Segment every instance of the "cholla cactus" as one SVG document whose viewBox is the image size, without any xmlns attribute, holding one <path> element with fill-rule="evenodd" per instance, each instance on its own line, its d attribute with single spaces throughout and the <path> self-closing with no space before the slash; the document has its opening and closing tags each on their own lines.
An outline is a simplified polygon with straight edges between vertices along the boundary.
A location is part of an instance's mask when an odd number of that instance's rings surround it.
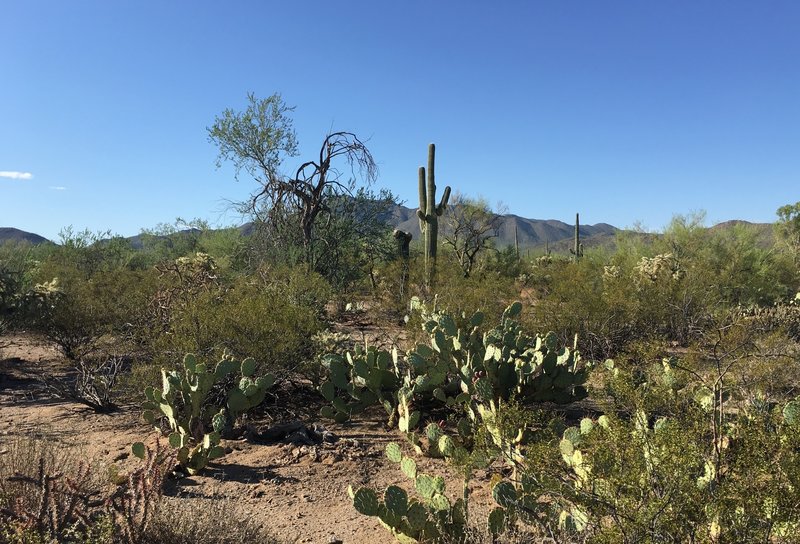
<svg viewBox="0 0 800 544">
<path fill-rule="evenodd" d="M 616 265 L 610 265 L 604 266 L 603 275 L 603 281 L 609 281 L 620 278 L 622 274 L 620 267 Z"/>
<path fill-rule="evenodd" d="M 638 274 L 640 279 L 645 279 L 654 282 L 658 281 L 661 277 L 667 277 L 673 280 L 679 280 L 684 277 L 685 272 L 676 258 L 670 253 L 656 255 L 652 258 L 642 257 L 635 268 Z"/>
<path fill-rule="evenodd" d="M 32 289 L 32 293 L 36 296 L 45 297 L 57 295 L 63 293 L 60 283 L 58 278 L 54 278 L 53 280 L 39 284 L 34 285 Z"/>
<path fill-rule="evenodd" d="M 217 283 L 218 281 L 217 271 L 218 267 L 213 257 L 205 253 L 199 252 L 192 256 L 187 256 L 181 257 L 169 264 L 157 266 L 156 269 L 163 274 L 170 274 L 176 276 L 183 284 L 188 286 L 192 289 L 206 288 Z"/>
</svg>

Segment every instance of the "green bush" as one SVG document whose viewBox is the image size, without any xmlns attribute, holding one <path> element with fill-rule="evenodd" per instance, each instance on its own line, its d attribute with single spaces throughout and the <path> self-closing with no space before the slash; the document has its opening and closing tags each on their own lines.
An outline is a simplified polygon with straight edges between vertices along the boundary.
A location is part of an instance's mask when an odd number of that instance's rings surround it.
<svg viewBox="0 0 800 544">
<path fill-rule="evenodd" d="M 477 311 L 483 312 L 488 320 L 492 322 L 500 319 L 506 307 L 519 298 L 519 289 L 514 278 L 510 278 L 495 272 L 487 271 L 477 272 L 466 279 L 460 268 L 439 266 L 437 270 L 435 293 L 437 307 L 454 315 L 466 314 L 471 315 Z"/>
<path fill-rule="evenodd" d="M 69 359 L 79 359 L 87 356 L 98 349 L 103 337 L 122 337 L 129 333 L 131 326 L 146 307 L 155 289 L 155 274 L 150 271 L 132 271 L 121 269 L 96 272 L 89 277 L 75 266 L 64 264 L 44 263 L 38 272 L 39 283 L 26 295 L 26 322 L 52 340 Z"/>
<path fill-rule="evenodd" d="M 202 288 L 182 285 L 175 287 L 165 314 L 143 331 L 145 344 L 157 363 L 168 366 L 188 352 L 195 353 L 204 360 L 220 355 L 225 350 L 238 358 L 252 357 L 259 361 L 262 371 L 291 370 L 312 357 L 313 335 L 326 327 L 322 319 L 329 292 L 328 284 L 317 275 L 298 269 L 264 269 L 255 278 L 239 277 L 227 285 L 215 283 Z"/>
</svg>

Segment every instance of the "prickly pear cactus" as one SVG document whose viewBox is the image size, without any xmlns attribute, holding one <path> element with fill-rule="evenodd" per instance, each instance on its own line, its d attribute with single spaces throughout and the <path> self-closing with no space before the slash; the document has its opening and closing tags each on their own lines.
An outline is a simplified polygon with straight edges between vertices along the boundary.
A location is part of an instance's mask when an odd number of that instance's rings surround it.
<svg viewBox="0 0 800 544">
<path fill-rule="evenodd" d="M 169 431 L 169 444 L 178 450 L 177 460 L 190 474 L 195 474 L 207 466 L 208 462 L 223 456 L 224 451 L 220 444 L 220 435 L 229 430 L 237 416 L 263 402 L 267 390 L 274 382 L 274 376 L 270 375 L 254 378 L 256 363 L 251 357 L 240 362 L 226 353 L 213 369 L 198 361 L 194 355 L 188 353 L 183 360 L 183 372 L 162 370 L 162 389 L 150 387 L 145 389 L 145 397 L 143 419 L 161 431 L 161 420 L 166 420 Z M 215 384 L 224 380 L 238 372 L 242 377 L 227 393 L 226 407 L 215 406 L 207 398 Z"/>
<path fill-rule="evenodd" d="M 323 358 L 323 365 L 328 369 L 328 379 L 320 385 L 319 390 L 323 397 L 331 404 L 322 408 L 321 415 L 339 422 L 347 421 L 355 413 L 359 413 L 368 406 L 380 403 L 392 419 L 396 411 L 396 395 L 400 385 L 397 350 L 390 352 L 369 346 L 365 348 L 358 346 L 353 353 L 348 352 L 343 355 L 329 354 Z"/>
<path fill-rule="evenodd" d="M 430 343 L 418 345 L 407 354 L 408 371 L 399 397 L 400 427 L 402 432 L 411 433 L 419 420 L 408 407 L 416 403 L 415 399 L 425 402 L 437 402 L 449 407 L 464 406 L 474 424 L 486 427 L 498 447 L 511 452 L 512 457 L 521 455 L 520 447 L 526 435 L 521 428 L 508 437 L 502 436 L 496 422 L 500 406 L 512 397 L 523 403 L 540 402 L 567 403 L 583 399 L 587 393 L 584 385 L 587 375 L 586 366 L 576 351 L 567 347 L 559 348 L 556 334 L 529 336 L 521 328 L 517 320 L 523 305 L 516 301 L 506 309 L 498 326 L 483 333 L 480 329 L 485 317 L 479 312 L 470 317 L 463 315 L 456 318 L 444 312 L 428 311 L 424 305 L 420 306 L 425 330 L 429 335 Z M 447 440 L 442 443 L 428 436 L 429 454 L 436 456 L 446 455 L 439 446 L 451 451 Z M 470 429 L 465 429 L 464 435 L 470 434 Z"/>
<path fill-rule="evenodd" d="M 396 443 L 390 443 L 386 449 L 387 456 L 392 462 L 399 463 L 403 472 L 414 484 L 414 489 L 420 498 L 411 498 L 405 489 L 395 485 L 387 487 L 380 501 L 376 492 L 368 488 L 350 489 L 349 493 L 355 509 L 363 515 L 378 517 L 381 524 L 388 529 L 399 542 L 404 543 L 448 541 L 456 543 L 465 541 L 467 521 L 465 501 L 460 498 L 452 504 L 445 494 L 445 483 L 442 477 L 418 473 L 413 459 L 403 456 L 400 446 Z"/>
</svg>

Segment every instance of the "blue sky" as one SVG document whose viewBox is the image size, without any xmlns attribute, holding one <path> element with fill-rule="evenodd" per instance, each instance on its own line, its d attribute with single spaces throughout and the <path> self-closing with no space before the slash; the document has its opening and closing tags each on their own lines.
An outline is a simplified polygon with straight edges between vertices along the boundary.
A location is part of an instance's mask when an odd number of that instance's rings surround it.
<svg viewBox="0 0 800 544">
<path fill-rule="evenodd" d="M 215 169 L 216 148 L 207 141 L 206 129 L 225 108 L 244 109 L 248 91 L 263 98 L 279 91 L 294 111 L 302 158 L 314 155 L 328 130 L 348 130 L 366 138 L 380 169 L 379 183 L 416 207 L 416 170 L 425 162 L 428 142 L 437 143 L 437 182 L 466 194 L 504 203 L 509 212 L 527 217 L 572 221 L 577 210 L 585 223 L 607 222 L 623 228 L 639 222 L 653 231 L 663 228 L 674 214 L 706 210 L 709 223 L 735 218 L 759 222 L 773 221 L 777 207 L 800 200 L 800 4 L 795 1 L 506 1 L 493 3 L 472 1 L 222 2 L 80 1 L 1 0 L 0 17 L 0 226 L 13 226 L 55 239 L 63 226 L 129 235 L 175 218 L 202 218 L 223 226 L 241 221 L 224 202 L 244 198 L 256 186 L 245 177 L 235 183 L 232 168 Z"/>
</svg>

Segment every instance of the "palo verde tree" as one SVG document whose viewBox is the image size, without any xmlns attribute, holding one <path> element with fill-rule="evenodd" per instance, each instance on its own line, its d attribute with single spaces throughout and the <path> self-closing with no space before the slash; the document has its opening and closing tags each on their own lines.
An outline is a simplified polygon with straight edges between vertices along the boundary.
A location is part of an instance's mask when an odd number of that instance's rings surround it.
<svg viewBox="0 0 800 544">
<path fill-rule="evenodd" d="M 457 193 L 454 197 L 450 206 L 450 210 L 444 222 L 443 236 L 444 244 L 452 248 L 455 257 L 461 267 L 465 277 L 469 277 L 476 263 L 479 254 L 492 246 L 492 238 L 497 236 L 501 221 L 501 216 L 493 212 L 485 199 L 473 199 Z"/>
<path fill-rule="evenodd" d="M 290 114 L 295 108 L 286 105 L 278 92 L 263 100 L 250 93 L 245 111 L 224 110 L 208 130 L 209 140 L 219 148 L 217 167 L 228 160 L 233 163 L 237 179 L 242 170 L 254 178 L 259 186 L 242 206 L 258 219 L 282 221 L 297 228 L 306 261 L 315 268 L 315 226 L 320 215 L 330 213 L 329 200 L 338 196 L 352 194 L 357 187 L 371 185 L 377 177 L 377 165 L 363 141 L 352 132 L 331 132 L 323 139 L 318 156 L 301 163 L 291 175 L 281 170 L 284 159 L 298 155 L 298 142 Z"/>
<path fill-rule="evenodd" d="M 788 248 L 796 261 L 800 261 L 800 201 L 793 204 L 788 204 L 777 209 L 778 220 L 775 225 L 776 233 L 778 237 Z"/>
</svg>

